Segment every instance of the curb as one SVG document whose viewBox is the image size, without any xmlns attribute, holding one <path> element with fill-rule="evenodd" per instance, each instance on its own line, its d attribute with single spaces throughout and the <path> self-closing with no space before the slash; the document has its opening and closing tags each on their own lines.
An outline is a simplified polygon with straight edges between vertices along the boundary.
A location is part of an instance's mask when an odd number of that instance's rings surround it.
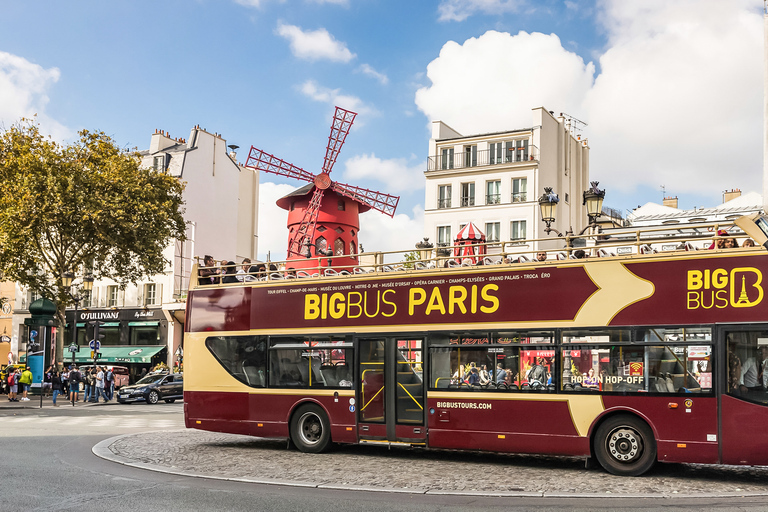
<svg viewBox="0 0 768 512">
<path fill-rule="evenodd" d="M 114 453 L 109 447 L 121 439 L 138 435 L 133 433 L 115 436 L 101 441 L 92 447 L 92 453 L 98 457 L 108 461 L 139 469 L 180 476 L 255 484 L 334 490 L 429 495 L 484 497 L 548 498 L 553 499 L 597 499 L 601 498 L 618 499 L 668 499 L 672 500 L 683 499 L 740 498 L 768 497 L 768 492 L 733 492 L 709 494 L 663 493 L 653 496 L 634 493 L 593 493 L 537 492 L 471 491 L 452 491 L 435 489 L 366 487 L 360 486 L 344 486 L 339 484 L 269 479 L 256 479 L 248 477 L 238 477 L 216 476 L 140 462 Z M 144 433 L 168 431 L 149 431 Z"/>
</svg>

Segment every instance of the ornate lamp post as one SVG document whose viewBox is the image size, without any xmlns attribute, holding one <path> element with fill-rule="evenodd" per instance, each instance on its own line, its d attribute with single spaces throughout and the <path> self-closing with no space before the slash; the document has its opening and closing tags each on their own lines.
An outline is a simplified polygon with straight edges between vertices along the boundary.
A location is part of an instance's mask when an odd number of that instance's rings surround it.
<svg viewBox="0 0 768 512">
<path fill-rule="evenodd" d="M 73 295 L 71 292 L 71 287 L 75 278 L 74 272 L 65 272 L 62 276 L 62 283 L 65 288 L 70 289 L 68 293 L 75 304 L 73 327 L 72 343 L 77 346 L 77 315 L 79 304 L 83 297 L 80 295 Z M 83 278 L 82 291 L 89 292 L 93 289 L 93 285 L 94 279 L 92 275 L 85 275 Z M 73 361 L 74 359 L 74 352 L 73 354 Z"/>
<path fill-rule="evenodd" d="M 550 226 L 556 219 L 556 208 L 559 198 L 557 194 L 553 192 L 551 187 L 545 187 L 544 194 L 538 199 L 542 221 L 546 224 L 545 233 L 550 234 L 553 230 L 560 237 L 565 237 L 567 246 L 569 250 L 573 247 L 572 240 L 574 234 L 571 226 L 564 235 Z M 597 227 L 597 220 L 602 213 L 602 205 L 605 194 L 605 190 L 600 190 L 597 186 L 599 182 L 593 181 L 590 188 L 583 192 L 583 205 L 586 205 L 589 221 L 587 226 L 579 232 L 577 236 L 582 236 L 588 229 Z"/>
<path fill-rule="evenodd" d="M 429 242 L 429 238 L 425 237 L 423 240 L 415 244 L 416 249 L 419 250 L 421 260 L 425 261 L 431 259 L 431 253 L 433 248 L 433 244 Z"/>
</svg>

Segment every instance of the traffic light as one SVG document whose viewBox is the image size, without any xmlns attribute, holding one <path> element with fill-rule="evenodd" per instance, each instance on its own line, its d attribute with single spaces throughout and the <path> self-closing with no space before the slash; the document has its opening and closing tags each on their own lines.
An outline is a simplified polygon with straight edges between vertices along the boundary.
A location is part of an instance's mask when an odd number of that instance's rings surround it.
<svg viewBox="0 0 768 512">
<path fill-rule="evenodd" d="M 93 339 L 99 342 L 103 339 L 104 339 L 105 335 L 104 334 L 100 334 L 99 329 L 100 331 L 100 326 L 103 322 L 96 320 L 98 321 L 94 321 L 94 326 Z"/>
<path fill-rule="evenodd" d="M 102 354 L 99 352 L 95 352 L 93 356 L 93 360 L 95 361 L 99 359 L 100 359 Z"/>
</svg>

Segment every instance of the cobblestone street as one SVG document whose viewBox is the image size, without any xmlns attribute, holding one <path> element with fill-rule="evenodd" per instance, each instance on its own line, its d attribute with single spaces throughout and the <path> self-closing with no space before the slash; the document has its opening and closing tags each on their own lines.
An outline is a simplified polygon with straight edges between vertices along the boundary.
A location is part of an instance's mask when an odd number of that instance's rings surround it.
<svg viewBox="0 0 768 512">
<path fill-rule="evenodd" d="M 330 453 L 315 455 L 286 449 L 286 442 L 192 430 L 181 430 L 129 435 L 107 441 L 108 450 L 121 461 L 148 464 L 166 471 L 221 478 L 325 487 L 357 488 L 422 493 L 459 493 L 491 495 L 546 496 L 568 495 L 662 497 L 686 497 L 768 495 L 768 468 L 693 465 L 689 464 L 659 464 L 645 476 L 634 478 L 613 476 L 598 468 L 585 471 L 583 460 L 570 458 L 485 454 L 470 452 L 437 451 L 373 445 L 335 447 Z"/>
</svg>

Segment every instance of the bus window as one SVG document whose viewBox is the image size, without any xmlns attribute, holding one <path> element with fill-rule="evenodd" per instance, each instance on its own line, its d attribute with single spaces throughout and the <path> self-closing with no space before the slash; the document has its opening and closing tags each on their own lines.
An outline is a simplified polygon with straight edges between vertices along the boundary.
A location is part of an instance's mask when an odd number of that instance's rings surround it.
<svg viewBox="0 0 768 512">
<path fill-rule="evenodd" d="M 711 334 L 711 328 L 707 327 L 651 327 L 647 328 L 641 328 L 637 329 L 635 339 L 636 341 L 651 342 L 690 342 L 699 343 L 704 342 L 711 343 L 712 339 Z"/>
<path fill-rule="evenodd" d="M 664 345 L 662 346 L 616 346 L 596 348 L 592 346 L 583 346 L 563 351 L 563 390 L 572 391 L 655 392 L 659 393 L 712 392 L 712 345 Z"/>
<path fill-rule="evenodd" d="M 764 403 L 768 403 L 768 374 L 764 373 L 765 366 L 768 365 L 768 331 L 755 331 L 728 332 L 726 336 L 728 355 L 728 384 L 727 389 L 729 394 L 753 401 Z"/>
<path fill-rule="evenodd" d="M 334 339 L 323 337 L 282 337 L 271 339 L 269 356 L 270 362 L 269 382 L 271 387 L 293 387 L 306 388 L 311 387 L 352 388 L 351 365 L 352 358 L 351 344 L 342 339 Z"/>
<path fill-rule="evenodd" d="M 233 377 L 251 387 L 265 387 L 266 359 L 266 336 L 220 336 L 218 337 L 210 337 L 206 339 L 206 346 L 218 361 Z"/>
<path fill-rule="evenodd" d="M 563 331 L 562 336 L 563 343 L 615 343 L 628 342 L 631 340 L 630 329 L 584 329 L 582 330 L 571 330 Z"/>
</svg>

